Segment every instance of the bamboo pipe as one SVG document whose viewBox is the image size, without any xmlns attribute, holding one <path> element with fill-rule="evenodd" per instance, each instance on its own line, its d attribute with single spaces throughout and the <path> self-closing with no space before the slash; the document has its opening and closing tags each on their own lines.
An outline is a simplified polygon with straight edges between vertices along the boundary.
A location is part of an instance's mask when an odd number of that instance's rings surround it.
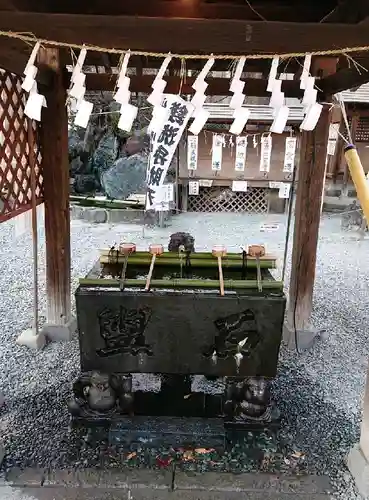
<svg viewBox="0 0 369 500">
<path fill-rule="evenodd" d="M 219 288 L 219 280 L 215 280 L 183 279 L 151 279 L 150 285 L 160 288 L 173 289 L 179 288 L 206 289 L 214 289 Z M 81 286 L 112 287 L 119 286 L 119 280 L 110 278 L 80 278 L 79 282 Z M 256 289 L 257 285 L 257 280 L 225 280 L 224 285 L 225 289 L 230 290 L 244 290 Z M 265 280 L 263 284 L 264 289 L 269 289 L 281 291 L 283 290 L 283 281 Z M 125 279 L 125 287 L 144 288 L 147 280 L 133 279 Z"/>
<path fill-rule="evenodd" d="M 348 165 L 352 179 L 354 183 L 358 198 L 364 214 L 367 224 L 369 221 L 369 188 L 367 180 L 358 153 L 354 145 L 348 145 L 345 149 L 344 155 Z"/>
<path fill-rule="evenodd" d="M 145 291 L 149 291 L 150 287 L 150 284 L 152 276 L 156 258 L 157 255 L 161 255 L 164 251 L 163 245 L 159 245 L 155 244 L 156 245 L 150 245 L 149 247 L 149 251 L 152 256 L 150 267 L 146 282 Z"/>
<path fill-rule="evenodd" d="M 261 245 L 250 245 L 248 248 L 248 255 L 254 257 L 256 260 L 257 271 L 257 275 L 258 291 L 262 293 L 262 279 L 261 275 L 260 258 L 261 257 L 265 255 L 265 246 Z"/>
<path fill-rule="evenodd" d="M 226 256 L 226 248 L 223 246 L 214 246 L 212 250 L 212 255 L 216 257 L 217 257 L 218 265 L 219 276 L 220 294 L 222 296 L 224 296 L 224 283 L 222 265 L 222 257 Z"/>
<path fill-rule="evenodd" d="M 192 259 L 199 260 L 213 260 L 212 256 L 210 252 L 197 252 L 191 254 L 191 263 Z M 227 261 L 242 261 L 242 253 L 235 253 L 227 252 Z M 147 251 L 142 251 L 138 250 L 135 253 L 134 259 L 139 258 L 151 260 L 151 254 Z M 163 258 L 167 259 L 178 260 L 178 252 L 164 252 Z M 112 249 L 101 249 L 99 252 L 101 257 L 106 257 L 112 254 Z M 260 261 L 269 260 L 275 261 L 276 257 L 273 255 L 265 255 L 260 258 Z M 118 250 L 113 250 L 113 255 L 122 258 Z M 251 256 L 251 262 L 253 259 Z"/>
<path fill-rule="evenodd" d="M 124 257 L 122 272 L 120 282 L 120 290 L 124 290 L 124 284 L 126 273 L 129 255 L 131 255 L 136 252 L 136 245 L 132 243 L 121 243 L 119 247 L 119 251 Z"/>
</svg>

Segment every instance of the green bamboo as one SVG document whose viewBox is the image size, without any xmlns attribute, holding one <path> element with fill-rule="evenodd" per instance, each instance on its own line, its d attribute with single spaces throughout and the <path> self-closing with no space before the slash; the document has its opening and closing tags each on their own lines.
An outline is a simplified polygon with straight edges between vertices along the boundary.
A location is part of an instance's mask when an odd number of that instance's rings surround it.
<svg viewBox="0 0 369 500">
<path fill-rule="evenodd" d="M 152 288 L 185 288 L 204 289 L 208 288 L 213 289 L 219 289 L 219 280 L 205 280 L 183 279 L 162 280 L 154 279 L 150 282 Z M 106 279 L 102 278 L 98 279 L 88 278 L 81 278 L 79 281 L 80 285 L 85 286 L 118 287 L 120 282 L 118 279 Z M 239 289 L 253 289 L 257 290 L 257 280 L 224 280 L 224 286 L 226 290 Z M 274 280 L 266 280 L 262 282 L 263 289 L 283 289 L 283 282 Z M 144 288 L 146 284 L 146 280 L 141 280 L 127 279 L 124 283 L 124 287 L 129 287 Z"/>
<path fill-rule="evenodd" d="M 211 252 L 198 252 L 190 254 L 190 260 L 194 259 L 217 260 L 212 254 Z M 229 253 L 221 260 L 233 260 L 242 261 L 242 253 Z M 152 255 L 148 252 L 144 251 L 138 251 L 129 258 L 140 258 L 151 259 Z M 178 259 L 180 255 L 176 252 L 164 252 L 159 258 L 174 259 Z M 260 258 L 260 262 L 267 261 L 273 261 L 277 260 L 271 255 L 270 256 L 266 255 L 266 256 Z M 109 250 L 101 250 L 100 253 L 103 258 L 109 256 Z M 252 257 L 247 257 L 247 263 L 256 261 L 256 259 Z M 113 255 L 115 256 L 116 252 L 112 251 Z"/>
<path fill-rule="evenodd" d="M 218 268 L 218 263 L 216 258 L 208 259 L 199 259 L 191 258 L 190 261 L 192 267 L 207 268 Z M 158 256 L 155 262 L 155 267 L 160 266 L 164 266 L 173 267 L 180 266 L 180 260 L 177 255 L 177 259 Z M 151 260 L 151 256 L 149 253 L 147 257 L 136 257 L 135 253 L 134 256 L 130 256 L 128 260 L 128 265 L 145 266 L 150 266 Z M 236 260 L 228 260 L 227 257 L 222 259 L 222 267 L 225 269 L 242 269 L 243 264 L 242 259 Z M 100 264 L 124 264 L 124 257 L 119 255 L 118 257 L 113 255 L 111 257 L 107 256 L 100 256 Z M 273 260 L 264 260 L 259 262 L 262 269 L 270 269 L 276 267 L 276 262 Z M 247 268 L 256 268 L 256 260 L 247 260 Z"/>
</svg>

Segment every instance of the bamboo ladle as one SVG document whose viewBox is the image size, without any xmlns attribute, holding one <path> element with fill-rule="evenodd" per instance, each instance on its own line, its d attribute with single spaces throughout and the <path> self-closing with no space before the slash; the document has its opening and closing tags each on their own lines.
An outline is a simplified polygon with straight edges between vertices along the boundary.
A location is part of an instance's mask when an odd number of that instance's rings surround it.
<svg viewBox="0 0 369 500">
<path fill-rule="evenodd" d="M 225 247 L 221 245 L 217 245 L 219 246 L 214 246 L 212 250 L 212 255 L 217 258 L 218 262 L 219 277 L 220 289 L 220 295 L 224 297 L 224 283 L 222 265 L 222 257 L 226 256 L 227 252 Z"/>
<path fill-rule="evenodd" d="M 150 267 L 146 282 L 145 291 L 149 291 L 150 287 L 150 284 L 154 268 L 156 257 L 164 253 L 164 249 L 163 245 L 157 244 L 153 244 L 149 246 L 149 251 L 152 256 Z"/>
<path fill-rule="evenodd" d="M 130 255 L 136 252 L 136 245 L 132 243 L 121 243 L 119 247 L 119 253 L 123 254 L 124 258 L 122 272 L 120 279 L 120 290 L 124 290 L 124 284 L 126 273 L 129 255 Z"/>
<path fill-rule="evenodd" d="M 262 279 L 261 275 L 260 258 L 264 256 L 265 256 L 265 246 L 261 245 L 250 245 L 248 248 L 248 255 L 255 258 L 256 260 L 257 273 L 257 277 L 258 291 L 262 293 Z"/>
</svg>

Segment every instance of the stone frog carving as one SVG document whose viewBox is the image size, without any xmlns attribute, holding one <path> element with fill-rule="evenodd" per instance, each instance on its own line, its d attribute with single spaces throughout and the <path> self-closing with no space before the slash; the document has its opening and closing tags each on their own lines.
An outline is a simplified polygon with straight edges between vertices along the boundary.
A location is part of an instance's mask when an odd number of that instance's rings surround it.
<svg viewBox="0 0 369 500">
<path fill-rule="evenodd" d="M 184 232 L 178 232 L 171 235 L 169 244 L 168 245 L 168 252 L 178 252 L 181 246 L 183 246 L 186 253 L 194 253 L 195 251 L 194 245 L 195 241 L 192 235 L 188 233 Z"/>
<path fill-rule="evenodd" d="M 217 319 L 214 323 L 218 331 L 214 343 L 206 349 L 203 353 L 205 357 L 211 357 L 215 355 L 220 358 L 226 358 L 229 356 L 235 356 L 238 352 L 244 357 L 249 358 L 252 353 L 260 342 L 260 335 L 258 331 L 254 313 L 249 309 L 239 313 L 233 314 L 223 318 Z"/>
<path fill-rule="evenodd" d="M 118 310 L 113 311 L 106 308 L 98 314 L 100 334 L 105 344 L 104 348 L 97 350 L 98 356 L 105 357 L 120 354 L 127 354 L 136 355 L 141 352 L 150 355 L 154 355 L 151 346 L 147 344 L 144 333 L 151 316 L 151 312 L 148 308 L 136 309 L 129 309 L 121 306 Z"/>
</svg>

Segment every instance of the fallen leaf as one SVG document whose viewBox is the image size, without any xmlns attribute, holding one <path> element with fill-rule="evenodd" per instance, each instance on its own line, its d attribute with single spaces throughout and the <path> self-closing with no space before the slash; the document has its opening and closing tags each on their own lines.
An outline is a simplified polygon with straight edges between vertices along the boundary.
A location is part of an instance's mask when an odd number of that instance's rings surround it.
<svg viewBox="0 0 369 500">
<path fill-rule="evenodd" d="M 288 465 L 290 465 L 290 459 L 289 461 L 286 457 L 284 460 L 284 462 Z"/>
<path fill-rule="evenodd" d="M 129 460 L 137 456 L 137 453 L 136 452 L 132 452 L 127 455 L 127 460 Z"/>
<path fill-rule="evenodd" d="M 210 448 L 211 449 L 201 448 L 196 448 L 195 451 L 195 453 L 200 454 L 205 454 L 210 453 L 214 451 L 214 449 Z"/>
<path fill-rule="evenodd" d="M 294 458 L 299 458 L 304 457 L 304 453 L 300 452 L 294 452 L 291 456 Z"/>
<path fill-rule="evenodd" d="M 192 394 L 191 393 L 186 395 L 185 395 L 183 399 L 189 399 L 190 398 Z"/>
<path fill-rule="evenodd" d="M 171 457 L 164 458 L 156 457 L 156 461 L 158 466 L 161 467 L 168 467 L 171 463 L 173 460 L 173 458 Z"/>
<path fill-rule="evenodd" d="M 183 459 L 186 461 L 194 460 L 194 456 L 192 451 L 189 450 L 189 451 L 184 452 L 183 455 Z"/>
</svg>

